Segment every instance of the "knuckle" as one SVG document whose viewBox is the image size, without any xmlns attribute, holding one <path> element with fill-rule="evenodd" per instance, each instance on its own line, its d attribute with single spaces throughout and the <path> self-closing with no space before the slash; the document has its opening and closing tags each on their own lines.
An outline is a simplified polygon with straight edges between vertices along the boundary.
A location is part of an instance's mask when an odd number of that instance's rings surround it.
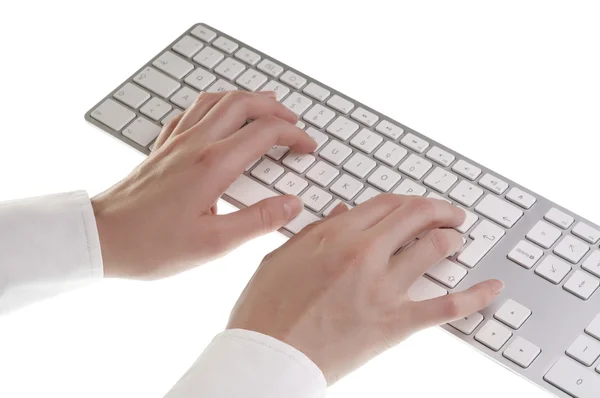
<svg viewBox="0 0 600 398">
<path fill-rule="evenodd" d="M 419 214 L 428 220 L 434 219 L 436 215 L 436 205 L 433 200 L 426 198 L 419 197 L 413 199 L 411 205 L 414 212 Z"/>
<path fill-rule="evenodd" d="M 456 319 L 462 316 L 462 310 L 459 298 L 456 294 L 451 294 L 447 296 L 446 295 L 446 299 L 443 305 L 444 305 L 443 312 L 446 319 Z"/>
<path fill-rule="evenodd" d="M 201 165 L 206 168 L 211 168 L 219 164 L 221 158 L 219 149 L 216 145 L 212 145 L 201 149 L 197 154 L 196 163 Z"/>
<path fill-rule="evenodd" d="M 395 206 L 401 204 L 403 199 L 400 195 L 387 193 L 383 193 L 383 194 L 378 195 L 373 199 L 375 200 L 383 205 L 391 206 Z"/>
</svg>

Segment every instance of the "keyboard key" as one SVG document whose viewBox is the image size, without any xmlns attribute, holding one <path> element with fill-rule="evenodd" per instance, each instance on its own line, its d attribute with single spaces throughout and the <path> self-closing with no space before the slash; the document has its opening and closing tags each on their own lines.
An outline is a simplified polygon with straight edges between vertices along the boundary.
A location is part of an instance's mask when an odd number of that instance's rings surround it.
<svg viewBox="0 0 600 398">
<path fill-rule="evenodd" d="M 306 126 L 307 125 L 303 122 L 299 120 L 295 123 L 296 127 L 301 128 L 299 129 L 304 129 Z M 311 128 L 312 130 L 312 127 Z"/>
<path fill-rule="evenodd" d="M 213 74 L 207 71 L 202 68 L 198 68 L 195 70 L 185 78 L 185 82 L 195 88 L 199 90 L 205 90 L 210 84 L 216 80 L 216 76 Z"/>
<path fill-rule="evenodd" d="M 518 264 L 528 269 L 531 269 L 543 255 L 543 251 L 537 247 L 521 239 L 508 255 L 508 258 L 512 260 Z"/>
<path fill-rule="evenodd" d="M 353 134 L 359 129 L 359 125 L 352 121 L 342 116 L 339 116 L 327 127 L 326 131 L 340 139 L 346 141 Z"/>
<path fill-rule="evenodd" d="M 215 40 L 212 44 L 219 49 L 224 51 L 229 54 L 232 54 L 239 46 L 239 45 L 231 40 L 226 38 L 222 36 L 221 36 Z"/>
<path fill-rule="evenodd" d="M 369 187 L 367 187 L 359 196 L 355 201 L 355 205 L 359 205 L 380 194 L 382 193 L 378 191 L 373 188 Z"/>
<path fill-rule="evenodd" d="M 586 259 L 582 264 L 582 268 L 596 276 L 600 278 L 600 250 L 594 250 Z"/>
<path fill-rule="evenodd" d="M 304 114 L 303 119 L 307 121 L 320 128 L 324 128 L 335 116 L 335 112 L 319 104 L 315 104 L 307 113 Z"/>
<path fill-rule="evenodd" d="M 93 118 L 116 131 L 121 131 L 126 124 L 135 118 L 136 114 L 129 109 L 113 100 L 107 99 L 94 110 L 90 115 Z"/>
<path fill-rule="evenodd" d="M 382 120 L 376 127 L 376 131 L 380 132 L 389 138 L 393 140 L 397 140 L 404 132 L 403 128 L 400 127 L 386 120 Z"/>
<path fill-rule="evenodd" d="M 284 85 L 284 84 L 274 80 L 270 80 L 260 91 L 273 91 L 276 93 L 276 97 L 277 101 L 281 101 L 291 90 L 290 88 Z"/>
<path fill-rule="evenodd" d="M 414 282 L 408 290 L 407 294 L 411 301 L 415 302 L 427 300 L 443 296 L 447 294 L 447 290 L 444 289 L 436 284 L 421 276 Z"/>
<path fill-rule="evenodd" d="M 434 146 L 426 153 L 426 157 L 441 165 L 448 167 L 455 159 L 455 156 L 444 150 L 436 146 Z"/>
<path fill-rule="evenodd" d="M 205 27 L 200 25 L 200 26 L 195 27 L 191 32 L 192 35 L 204 41 L 205 42 L 209 42 L 214 39 L 217 35 L 215 32 Z"/>
<path fill-rule="evenodd" d="M 541 349 L 523 338 L 519 336 L 517 336 L 504 352 L 503 356 L 509 359 L 520 366 L 524 368 L 529 367 L 534 360 L 538 357 L 541 352 Z"/>
<path fill-rule="evenodd" d="M 298 173 L 304 173 L 316 160 L 314 156 L 309 154 L 301 154 L 294 152 L 290 152 L 282 162 L 282 164 L 288 167 L 294 171 Z"/>
<path fill-rule="evenodd" d="M 516 207 L 492 195 L 488 194 L 478 204 L 475 208 L 475 211 L 487 217 L 505 227 L 510 228 L 523 216 L 523 212 Z"/>
<path fill-rule="evenodd" d="M 402 138 L 401 143 L 407 147 L 419 153 L 423 153 L 429 146 L 428 142 L 422 139 L 411 133 L 408 133 Z"/>
<path fill-rule="evenodd" d="M 363 128 L 360 132 L 356 134 L 350 142 L 351 145 L 357 148 L 366 153 L 370 153 L 374 151 L 384 139 L 380 135 L 373 132 L 367 129 Z"/>
<path fill-rule="evenodd" d="M 546 249 L 550 248 L 556 241 L 560 238 L 561 234 L 560 230 L 543 221 L 539 221 L 526 235 L 527 239 L 528 239 Z"/>
<path fill-rule="evenodd" d="M 372 127 L 377 121 L 379 117 L 373 113 L 361 107 L 359 107 L 350 115 L 352 119 L 356 120 L 368 126 L 368 127 Z"/>
<path fill-rule="evenodd" d="M 458 179 L 457 176 L 437 166 L 424 180 L 424 184 L 432 188 L 441 193 L 446 193 L 455 183 Z"/>
<path fill-rule="evenodd" d="M 189 88 L 184 86 L 170 98 L 170 101 L 175 104 L 184 109 L 186 109 L 194 103 L 198 97 L 199 93 Z"/>
<path fill-rule="evenodd" d="M 470 208 L 484 193 L 482 189 L 462 179 L 457 186 L 450 192 L 449 197 Z"/>
<path fill-rule="evenodd" d="M 571 266 L 565 262 L 552 255 L 548 255 L 536 269 L 535 273 L 541 276 L 552 283 L 557 284 L 561 282 L 571 270 Z"/>
<path fill-rule="evenodd" d="M 243 63 L 239 61 L 229 57 L 225 58 L 214 70 L 214 72 L 230 81 L 232 81 L 244 71 L 245 67 Z"/>
<path fill-rule="evenodd" d="M 580 365 L 564 357 L 558 360 L 544 377 L 546 381 L 563 391 L 577 398 L 597 398 L 600 390 L 600 377 L 593 372 L 586 369 Z"/>
<path fill-rule="evenodd" d="M 354 104 L 346 99 L 343 98 L 337 95 L 333 95 L 327 102 L 327 106 L 328 105 L 333 108 L 342 113 L 347 114 L 354 108 Z"/>
<path fill-rule="evenodd" d="M 161 128 L 148 120 L 142 117 L 138 117 L 127 127 L 123 130 L 122 134 L 138 144 L 144 147 L 148 146 L 159 134 L 161 130 Z"/>
<path fill-rule="evenodd" d="M 167 51 L 154 60 L 152 64 L 158 69 L 177 79 L 181 80 L 182 78 L 194 69 L 193 65 L 189 62 L 185 60 L 177 55 L 169 51 Z"/>
<path fill-rule="evenodd" d="M 275 185 L 274 187 L 281 192 L 285 194 L 295 195 L 299 195 L 308 185 L 306 181 L 300 177 L 290 172 L 289 172 L 281 178 Z"/>
<path fill-rule="evenodd" d="M 482 220 L 471 232 L 469 236 L 474 240 L 458 255 L 457 259 L 460 263 L 468 267 L 472 268 L 477 265 L 482 258 L 489 252 L 504 235 L 506 231 L 486 220 Z"/>
<path fill-rule="evenodd" d="M 326 163 L 322 161 L 319 161 L 310 169 L 306 175 L 307 178 L 316 183 L 324 187 L 330 184 L 333 180 L 339 174 L 339 170 Z"/>
<path fill-rule="evenodd" d="M 328 141 L 328 136 L 320 131 L 313 128 L 314 127 L 310 127 L 306 129 L 306 133 L 317 143 L 317 148 L 314 150 L 316 151 L 322 147 L 324 143 Z"/>
<path fill-rule="evenodd" d="M 422 196 L 426 193 L 426 189 L 420 185 L 417 184 L 411 180 L 407 179 L 404 179 L 393 192 L 395 194 L 405 195 L 412 196 Z"/>
<path fill-rule="evenodd" d="M 519 329 L 524 323 L 531 315 L 531 311 L 524 306 L 509 298 L 500 308 L 494 315 L 494 317 L 509 326 L 514 329 Z"/>
<path fill-rule="evenodd" d="M 280 80 L 285 83 L 286 83 L 296 89 L 299 89 L 303 87 L 307 82 L 307 80 L 303 77 L 296 73 L 291 71 L 292 70 L 287 70 L 280 78 Z"/>
<path fill-rule="evenodd" d="M 244 175 L 240 175 L 224 193 L 243 205 L 248 207 L 264 199 L 278 195 L 279 194 L 267 188 L 261 184 Z"/>
<path fill-rule="evenodd" d="M 220 52 L 210 47 L 205 47 L 195 56 L 194 56 L 193 60 L 207 69 L 211 69 L 224 58 L 224 55 Z"/>
<path fill-rule="evenodd" d="M 317 212 L 321 211 L 333 198 L 330 194 L 315 186 L 311 186 L 301 197 L 306 207 Z"/>
<path fill-rule="evenodd" d="M 415 154 L 411 154 L 399 167 L 399 170 L 403 172 L 409 176 L 417 180 L 423 177 L 428 170 L 433 166 L 429 161 L 423 159 Z"/>
<path fill-rule="evenodd" d="M 264 159 L 252 170 L 251 175 L 262 181 L 267 184 L 271 184 L 280 176 L 284 173 L 284 169 L 280 166 L 267 159 Z"/>
<path fill-rule="evenodd" d="M 577 239 L 573 237 L 566 235 L 554 249 L 554 253 L 570 262 L 574 264 L 578 263 L 589 250 L 589 246 Z"/>
<path fill-rule="evenodd" d="M 158 95 L 164 98 L 170 97 L 180 86 L 179 82 L 176 81 L 162 73 L 150 67 L 146 67 L 139 73 L 133 79 L 136 83 Z"/>
<path fill-rule="evenodd" d="M 375 152 L 374 157 L 379 160 L 380 160 L 390 166 L 394 167 L 407 155 L 408 151 L 404 148 L 389 141 L 387 141 Z"/>
<path fill-rule="evenodd" d="M 478 332 L 475 336 L 475 340 L 476 340 L 485 345 L 494 351 L 499 351 L 502 347 L 511 337 L 512 333 L 509 329 L 497 322 L 493 320 L 488 320 Z"/>
<path fill-rule="evenodd" d="M 290 148 L 286 146 L 274 145 L 266 154 L 266 155 L 275 160 L 279 160 L 288 152 L 289 152 Z"/>
<path fill-rule="evenodd" d="M 288 231 L 295 234 L 299 233 L 303 228 L 315 222 L 320 220 L 320 218 L 306 210 L 304 208 L 299 215 L 286 225 L 283 227 Z"/>
<path fill-rule="evenodd" d="M 140 110 L 141 113 L 149 117 L 155 121 L 159 120 L 167 114 L 172 108 L 172 106 L 162 100 L 158 98 L 154 97 L 143 106 Z"/>
<path fill-rule="evenodd" d="M 368 177 L 368 182 L 378 188 L 386 192 L 390 191 L 392 188 L 401 178 L 400 174 L 384 166 L 380 166 Z"/>
<path fill-rule="evenodd" d="M 477 312 L 475 313 L 450 323 L 448 324 L 458 330 L 464 334 L 469 335 L 480 325 L 484 318 L 480 313 Z"/>
<path fill-rule="evenodd" d="M 151 97 L 149 93 L 135 85 L 131 83 L 127 83 L 112 95 L 113 97 L 123 103 L 134 109 L 138 108 Z"/>
<path fill-rule="evenodd" d="M 600 281 L 597 279 L 582 271 L 576 270 L 567 281 L 562 288 L 572 293 L 583 300 L 587 300 L 596 290 L 600 285 Z"/>
<path fill-rule="evenodd" d="M 591 366 L 600 356 L 600 342 L 585 335 L 582 335 L 577 338 L 567 350 L 566 352 L 569 356 L 578 361 L 586 366 Z"/>
<path fill-rule="evenodd" d="M 335 165 L 339 165 L 353 152 L 350 148 L 336 140 L 331 140 L 319 153 L 321 157 L 329 161 Z"/>
<path fill-rule="evenodd" d="M 303 90 L 303 92 L 315 99 L 319 101 L 324 101 L 330 95 L 330 91 L 312 82 L 311 81 Z"/>
<path fill-rule="evenodd" d="M 443 259 L 443 260 L 431 267 L 426 273 L 427 275 L 451 289 L 457 286 L 460 281 L 466 276 L 467 272 L 464 268 L 451 261 L 447 259 Z"/>
<path fill-rule="evenodd" d="M 283 71 L 283 67 L 267 59 L 265 59 L 259 63 L 257 67 L 260 70 L 272 76 L 272 77 L 276 77 L 280 75 Z"/>
<path fill-rule="evenodd" d="M 478 221 L 479 217 L 475 214 L 463 208 L 461 209 L 465 211 L 466 216 L 465 221 L 460 226 L 456 227 L 456 230 L 461 233 L 465 233 Z"/>
<path fill-rule="evenodd" d="M 499 195 L 503 194 L 508 188 L 508 183 L 488 173 L 486 173 L 479 181 L 479 185 L 484 187 Z"/>
<path fill-rule="evenodd" d="M 573 217 L 555 208 L 553 208 L 548 211 L 544 217 L 546 220 L 551 222 L 561 228 L 566 229 L 570 227 L 574 221 Z"/>
<path fill-rule="evenodd" d="M 292 92 L 282 103 L 284 105 L 295 113 L 299 116 L 307 109 L 312 105 L 312 101 L 306 97 L 296 92 Z"/>
<path fill-rule="evenodd" d="M 360 191 L 364 186 L 364 184 L 344 173 L 330 188 L 331 191 L 337 194 L 346 200 L 350 200 L 354 198 Z"/>
<path fill-rule="evenodd" d="M 589 243 L 593 244 L 597 243 L 600 238 L 600 231 L 594 228 L 583 222 L 578 222 L 572 230 L 573 234 L 581 238 Z"/>
<path fill-rule="evenodd" d="M 259 61 L 261 57 L 256 53 L 244 47 L 243 47 L 235 53 L 235 57 L 250 65 L 254 65 Z"/>
<path fill-rule="evenodd" d="M 161 124 L 164 126 L 176 117 L 182 113 L 182 111 L 178 109 L 174 109 L 162 119 Z"/>
<path fill-rule="evenodd" d="M 222 79 L 219 79 L 209 87 L 206 91 L 206 92 L 210 93 L 217 92 L 221 92 L 236 91 L 237 87 L 230 83 Z"/>
<path fill-rule="evenodd" d="M 451 169 L 456 172 L 462 176 L 471 180 L 475 180 L 481 173 L 481 169 L 463 160 L 458 160 Z"/>
<path fill-rule="evenodd" d="M 600 315 L 599 313 L 590 324 L 586 327 L 585 332 L 599 340 L 600 340 Z"/>
<path fill-rule="evenodd" d="M 347 171 L 360 178 L 365 178 L 370 171 L 374 169 L 377 163 L 373 160 L 360 153 L 356 153 L 344 164 L 343 168 Z"/>
<path fill-rule="evenodd" d="M 535 197 L 527 193 L 516 187 L 512 187 L 505 197 L 510 201 L 525 209 L 530 209 L 536 201 Z"/>
<path fill-rule="evenodd" d="M 268 78 L 263 74 L 252 69 L 248 69 L 236 80 L 237 84 L 250 91 L 257 91 L 261 86 L 267 82 Z M 268 91 L 267 89 L 263 91 Z"/>
</svg>

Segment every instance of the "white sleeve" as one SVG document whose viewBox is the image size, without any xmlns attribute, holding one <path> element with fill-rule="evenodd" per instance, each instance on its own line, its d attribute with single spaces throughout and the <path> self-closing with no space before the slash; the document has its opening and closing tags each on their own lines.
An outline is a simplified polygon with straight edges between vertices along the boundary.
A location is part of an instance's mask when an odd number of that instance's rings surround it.
<svg viewBox="0 0 600 398">
<path fill-rule="evenodd" d="M 164 398 L 323 398 L 325 394 L 327 385 L 322 372 L 307 356 L 287 344 L 269 336 L 256 332 L 238 329 L 229 329 L 217 335 L 190 369 Z"/>
<path fill-rule="evenodd" d="M 90 200 L 86 192 L 78 191 L 15 201 L 0 202 L 0 314 L 78 287 L 103 276 L 103 270 L 99 239 L 94 215 Z"/>
</svg>

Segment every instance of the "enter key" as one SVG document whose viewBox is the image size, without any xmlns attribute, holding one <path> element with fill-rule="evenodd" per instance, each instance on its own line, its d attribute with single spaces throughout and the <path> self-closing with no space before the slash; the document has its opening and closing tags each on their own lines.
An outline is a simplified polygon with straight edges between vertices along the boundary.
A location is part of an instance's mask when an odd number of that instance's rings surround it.
<svg viewBox="0 0 600 398">
<path fill-rule="evenodd" d="M 476 226 L 469 235 L 474 240 L 459 255 L 457 259 L 458 261 L 468 267 L 472 268 L 498 243 L 505 233 L 505 230 L 486 220 L 484 220 Z"/>
</svg>

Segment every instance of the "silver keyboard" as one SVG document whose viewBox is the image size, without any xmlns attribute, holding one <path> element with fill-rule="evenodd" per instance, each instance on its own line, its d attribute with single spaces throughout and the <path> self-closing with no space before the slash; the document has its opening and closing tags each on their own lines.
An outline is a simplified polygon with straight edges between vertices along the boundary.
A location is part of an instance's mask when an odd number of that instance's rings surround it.
<svg viewBox="0 0 600 398">
<path fill-rule="evenodd" d="M 223 198 L 237 207 L 249 206 L 265 198 L 283 193 L 301 196 L 306 206 L 300 215 L 281 230 L 288 237 L 329 213 L 340 200 L 353 207 L 383 192 L 430 197 L 449 201 L 465 209 L 468 219 L 456 229 L 464 235 L 465 246 L 460 252 L 433 267 L 410 288 L 409 295 L 415 301 L 448 294 L 489 278 L 501 278 L 507 286 L 494 303 L 483 311 L 441 327 L 499 363 L 559 397 L 600 398 L 600 227 L 380 113 L 293 69 L 271 57 L 207 25 L 199 24 L 193 26 L 92 108 L 85 116 L 88 121 L 145 154 L 149 154 L 152 143 L 166 123 L 192 104 L 201 91 L 212 92 L 236 90 L 275 91 L 278 100 L 301 117 L 298 125 L 318 142 L 318 148 L 313 154 L 296 154 L 281 146 L 274 146 L 262 159 L 257 159 L 227 191 Z"/>
</svg>

